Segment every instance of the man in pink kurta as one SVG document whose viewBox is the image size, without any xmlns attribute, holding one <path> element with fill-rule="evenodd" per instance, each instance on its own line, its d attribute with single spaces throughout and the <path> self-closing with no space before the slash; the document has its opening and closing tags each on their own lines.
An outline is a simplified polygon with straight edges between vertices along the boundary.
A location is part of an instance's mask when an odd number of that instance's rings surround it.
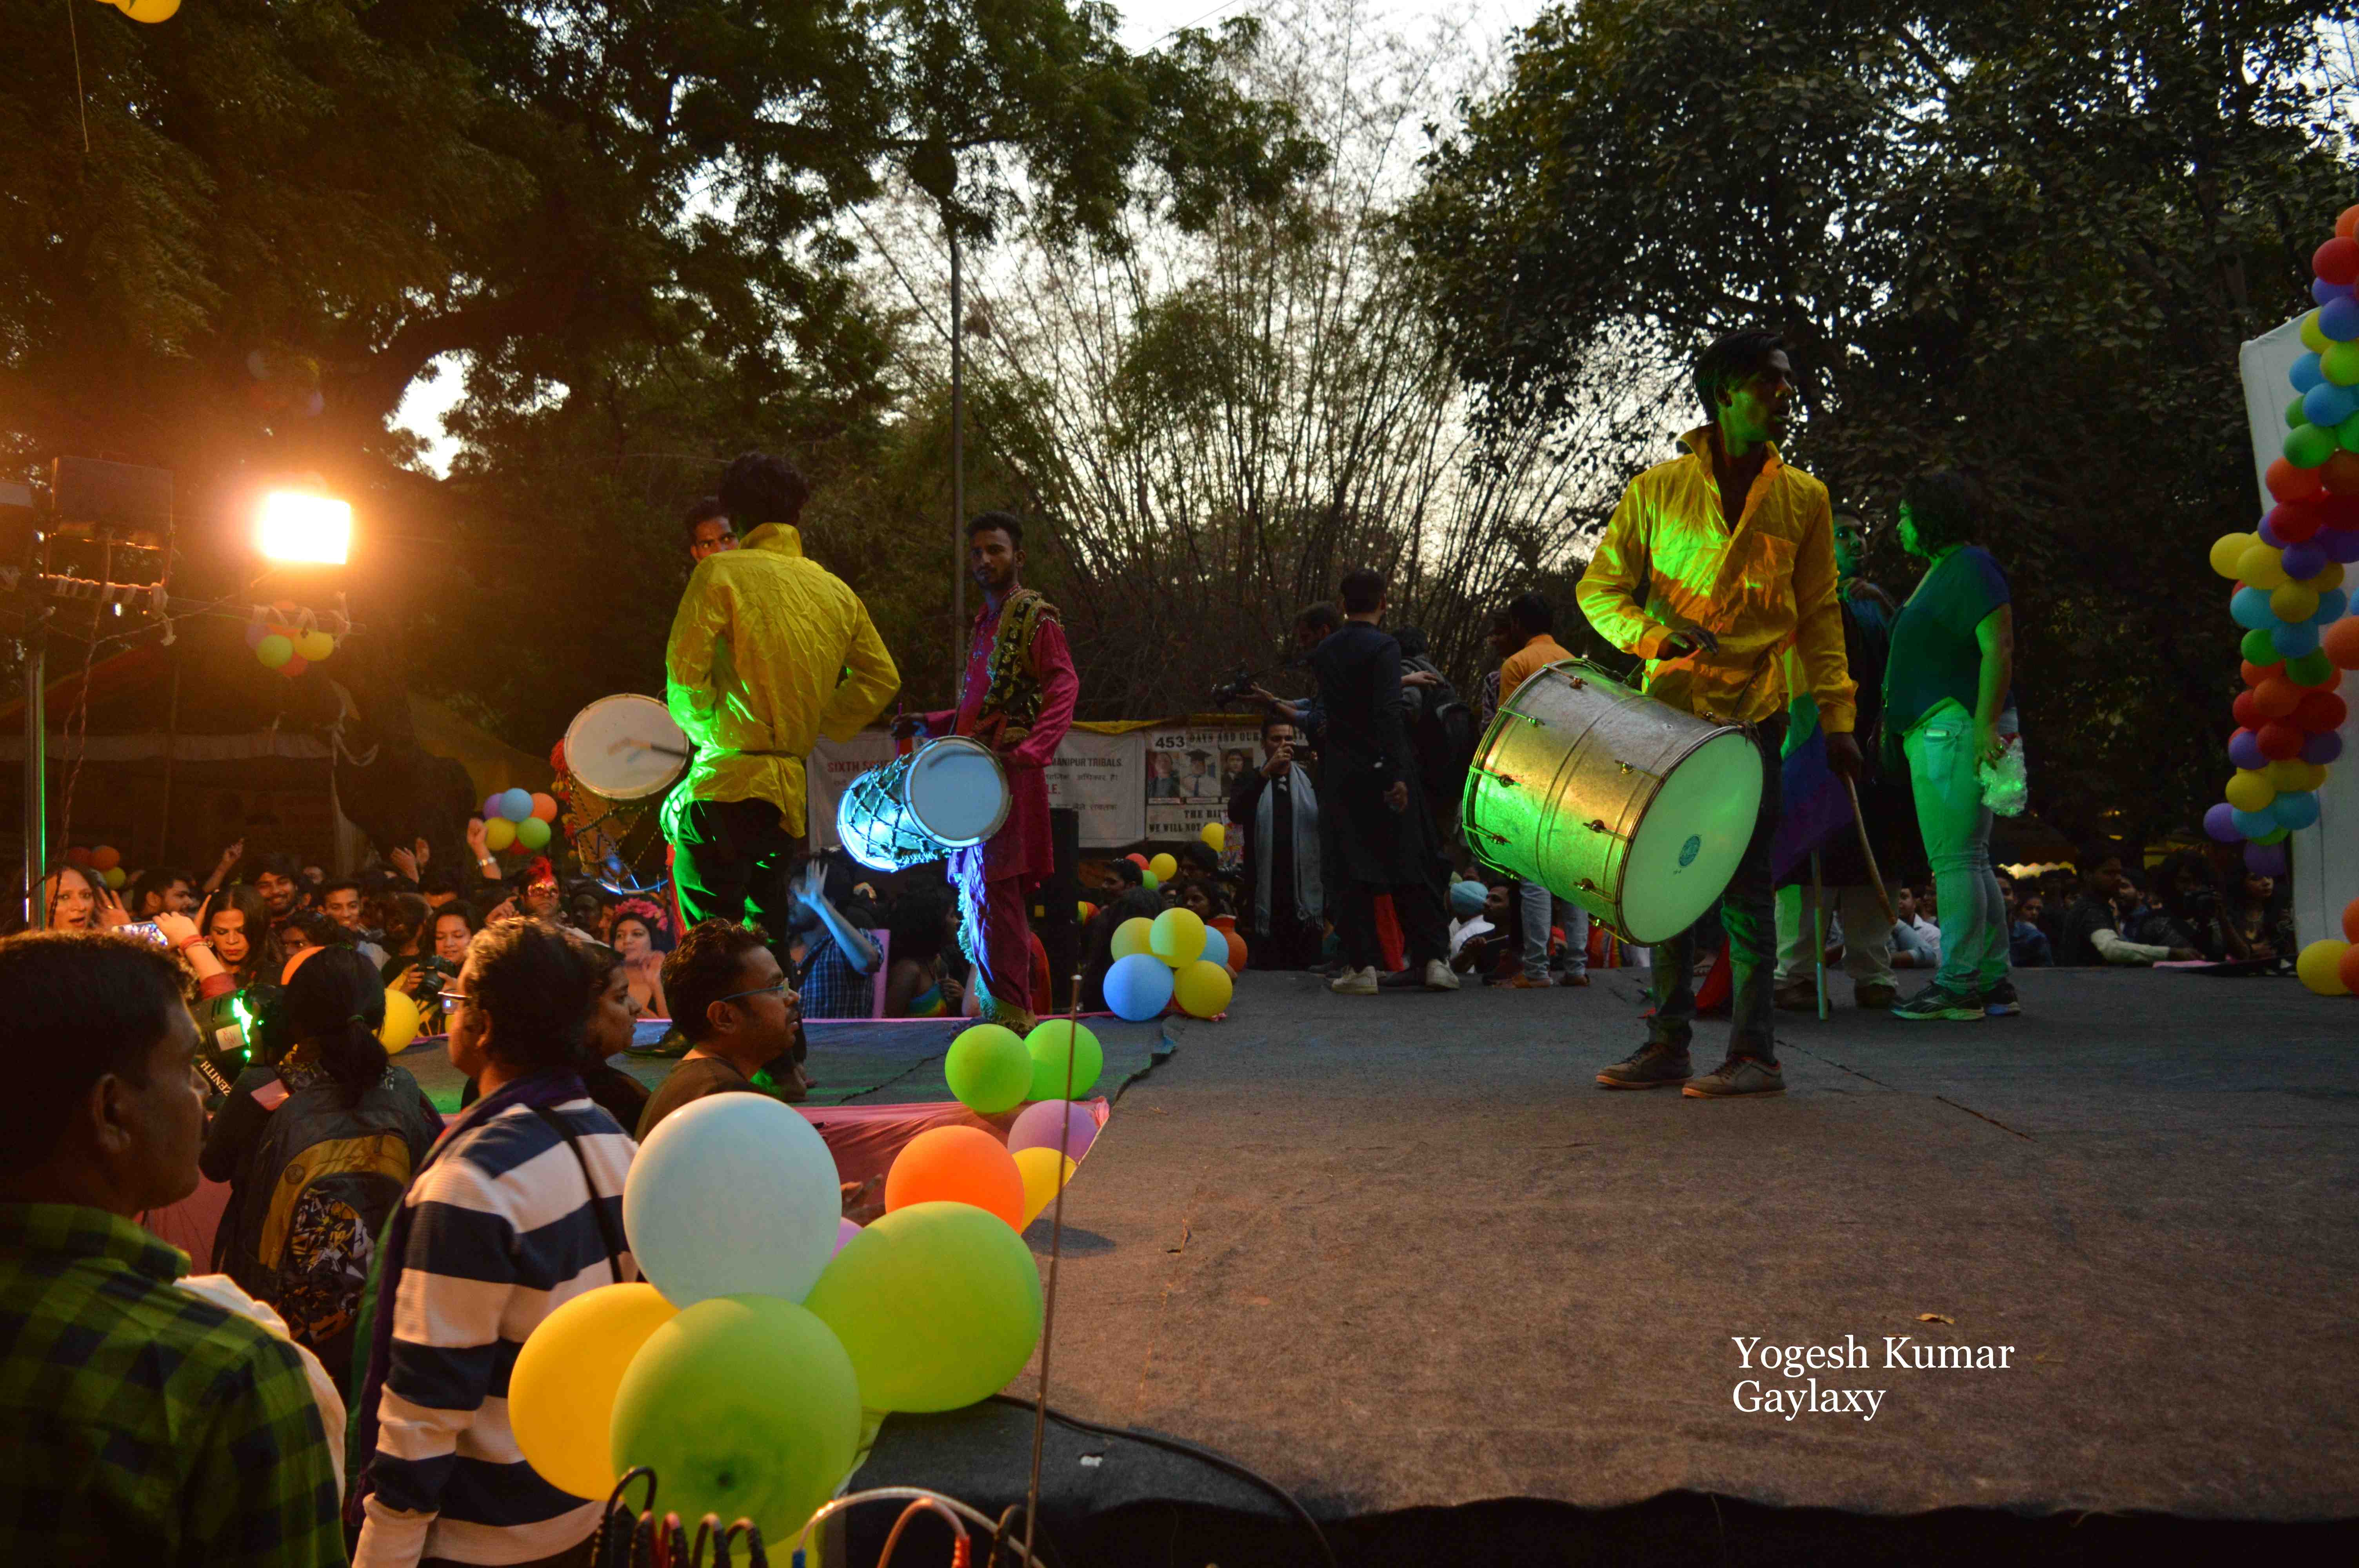
<svg viewBox="0 0 2359 1568">
<path fill-rule="evenodd" d="M 1010 809 L 1000 830 L 980 846 L 952 851 L 949 870 L 961 892 L 964 942 L 987 987 L 986 1015 L 1023 1033 L 1034 1022 L 1027 909 L 1031 892 L 1055 872 L 1045 770 L 1071 725 L 1078 696 L 1078 681 L 1056 611 L 1038 592 L 1021 586 L 1023 525 L 1009 513 L 979 514 L 969 524 L 970 569 L 984 596 L 973 623 L 958 708 L 928 713 L 921 720 L 925 733 L 970 735 L 992 746 L 1003 763 L 1010 792 Z M 915 732 L 916 725 L 905 719 L 896 732 Z"/>
</svg>

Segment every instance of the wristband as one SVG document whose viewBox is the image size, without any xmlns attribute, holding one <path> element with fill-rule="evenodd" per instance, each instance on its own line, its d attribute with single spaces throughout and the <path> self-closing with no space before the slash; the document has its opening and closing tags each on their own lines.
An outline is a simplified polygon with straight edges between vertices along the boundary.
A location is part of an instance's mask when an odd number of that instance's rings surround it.
<svg viewBox="0 0 2359 1568">
<path fill-rule="evenodd" d="M 176 944 L 172 949 L 176 952 L 183 952 L 193 946 L 204 944 L 205 937 L 201 934 Z"/>
</svg>

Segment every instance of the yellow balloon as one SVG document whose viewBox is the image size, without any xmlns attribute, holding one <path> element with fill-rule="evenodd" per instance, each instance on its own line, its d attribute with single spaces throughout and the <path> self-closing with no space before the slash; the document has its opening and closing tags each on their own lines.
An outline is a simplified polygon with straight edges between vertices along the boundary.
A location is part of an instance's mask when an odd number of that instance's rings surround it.
<svg viewBox="0 0 2359 1568">
<path fill-rule="evenodd" d="M 1079 1163 L 1054 1148 L 1036 1147 L 1016 1152 L 1014 1157 L 1024 1184 L 1023 1227 L 1028 1227 L 1053 1201 L 1059 1184 L 1059 1163 L 1061 1160 L 1063 1180 L 1069 1184 Z"/>
<path fill-rule="evenodd" d="M 2283 587 L 2291 580 L 2282 568 L 2280 549 L 2257 542 L 2240 555 L 2236 576 L 2249 585 L 2269 590 Z"/>
<path fill-rule="evenodd" d="M 2319 608 L 2320 595 L 2301 583 L 2289 581 L 2286 586 L 2275 589 L 2270 596 L 2271 609 L 2279 620 L 2288 622 L 2307 622 Z"/>
<path fill-rule="evenodd" d="M 1219 821 L 1212 821 L 1203 825 L 1200 831 L 1200 839 L 1217 852 L 1225 852 L 1225 823 Z"/>
<path fill-rule="evenodd" d="M 495 852 L 506 850 L 516 841 L 516 824 L 504 817 L 496 817 L 486 821 L 484 840 L 487 848 Z"/>
<path fill-rule="evenodd" d="M 315 630 L 303 633 L 295 640 L 295 652 L 308 662 L 316 663 L 330 657 L 335 652 L 335 643 L 332 634 L 322 631 Z"/>
<path fill-rule="evenodd" d="M 148 24 L 160 23 L 169 19 L 179 7 L 179 0 L 121 0 L 117 7 L 133 20 Z"/>
<path fill-rule="evenodd" d="M 2346 567 L 2342 563 L 2330 561 L 2321 570 L 2309 578 L 2301 579 L 2302 586 L 2317 593 L 2322 593 L 2343 586 L 2346 579 Z"/>
<path fill-rule="evenodd" d="M 2251 770 L 2239 770 L 2223 789 L 2223 797 L 2232 807 L 2250 812 L 2256 812 L 2268 808 L 2277 792 L 2265 773 Z"/>
<path fill-rule="evenodd" d="M 614 1488 L 614 1466 L 606 1444 L 614 1411 L 614 1389 L 648 1336 L 680 1313 L 645 1281 L 625 1285 L 603 1285 L 577 1296 L 549 1314 L 527 1336 L 508 1377 L 508 1427 L 527 1462 L 549 1485 L 576 1498 L 603 1498 Z"/>
<path fill-rule="evenodd" d="M 1160 852 L 1150 858 L 1147 870 L 1160 881 L 1171 879 L 1178 870 L 1176 859 L 1169 852 Z"/>
<path fill-rule="evenodd" d="M 1123 921 L 1117 927 L 1112 939 L 1111 951 L 1115 958 L 1148 952 L 1150 934 L 1153 924 L 1147 917 L 1138 916 Z"/>
<path fill-rule="evenodd" d="M 1164 911 L 1153 919 L 1149 939 L 1149 949 L 1157 957 L 1177 970 L 1201 958 L 1205 946 L 1204 925 L 1200 916 L 1185 907 L 1175 907 Z"/>
<path fill-rule="evenodd" d="M 2302 317 L 2298 330 L 2300 341 L 2312 351 L 2323 353 L 2330 344 L 2330 341 L 2323 334 L 2320 319 L 2321 310 L 2313 309 Z"/>
<path fill-rule="evenodd" d="M 2256 535 L 2250 533 L 2233 533 L 2222 536 L 2212 546 L 2209 557 L 2211 567 L 2218 576 L 2234 580 L 2239 576 L 2239 563 L 2244 553 L 2260 543 Z"/>
<path fill-rule="evenodd" d="M 1201 959 L 1177 972 L 1174 994 L 1183 1011 L 1195 1018 L 1212 1018 L 1226 1009 L 1233 996 L 1233 979 L 1225 966 Z"/>
<path fill-rule="evenodd" d="M 2350 994 L 2339 972 L 2340 962 L 2350 943 L 2338 939 L 2328 938 L 2311 942 L 2301 949 L 2297 960 L 2297 976 L 2309 989 L 2321 996 L 2341 996 Z"/>
<path fill-rule="evenodd" d="M 2269 762 L 2262 772 L 2272 788 L 2280 793 L 2312 791 L 2321 786 L 2327 775 L 2325 765 L 2307 762 L 2297 758 Z"/>
<path fill-rule="evenodd" d="M 421 1013 L 417 1004 L 407 991 L 388 988 L 386 993 L 386 1014 L 377 1037 L 390 1054 L 405 1048 L 417 1039 L 421 1026 Z"/>
</svg>

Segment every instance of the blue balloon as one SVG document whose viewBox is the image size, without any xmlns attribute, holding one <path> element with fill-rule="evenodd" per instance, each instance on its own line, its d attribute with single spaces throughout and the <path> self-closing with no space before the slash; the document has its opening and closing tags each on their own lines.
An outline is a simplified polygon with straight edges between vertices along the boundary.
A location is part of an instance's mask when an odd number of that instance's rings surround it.
<svg viewBox="0 0 2359 1568">
<path fill-rule="evenodd" d="M 2315 352 L 2306 352 L 2298 358 L 2288 372 L 2288 378 L 2295 391 L 2305 395 L 2313 388 L 2325 383 L 2321 356 Z"/>
<path fill-rule="evenodd" d="M 2346 590 L 2340 589 L 2330 589 L 2320 593 L 2320 609 L 2309 618 L 2311 624 L 2321 627 L 2342 618 L 2348 611 L 2348 596 Z"/>
<path fill-rule="evenodd" d="M 2335 762 L 2341 756 L 2343 749 L 2342 738 L 2337 732 L 2329 731 L 2310 735 L 2305 741 L 2300 755 L 2301 761 L 2320 764 Z"/>
<path fill-rule="evenodd" d="M 2232 807 L 2231 822 L 2236 833 L 2247 839 L 2260 838 L 2278 830 L 2280 825 L 2274 814 L 2273 807 L 2256 813 Z"/>
<path fill-rule="evenodd" d="M 1225 932 L 1207 922 L 1204 928 L 1205 941 L 1200 957 L 1202 961 L 1210 961 L 1226 968 L 1229 951 Z"/>
<path fill-rule="evenodd" d="M 2314 302 L 2321 308 L 2338 298 L 2354 298 L 2354 291 L 2351 286 L 2333 284 L 2323 278 L 2314 277 L 2310 289 Z"/>
<path fill-rule="evenodd" d="M 2280 624 L 2269 630 L 2267 634 L 2277 652 L 2285 658 L 2299 658 L 2317 651 L 2320 644 L 2320 631 L 2317 626 L 2305 622 L 2298 624 Z"/>
<path fill-rule="evenodd" d="M 2234 826 L 2234 808 L 2224 803 L 2214 804 L 2208 809 L 2203 820 L 2204 828 L 2208 835 L 2215 840 L 2225 843 L 2237 842 L 2240 837 Z"/>
<path fill-rule="evenodd" d="M 2266 630 L 2281 623 L 2272 610 L 2269 592 L 2250 585 L 2236 589 L 2232 597 L 2231 616 L 2236 624 L 2253 630 Z"/>
<path fill-rule="evenodd" d="M 2322 383 L 2303 395 L 2303 412 L 2310 422 L 2330 432 L 2359 409 L 2359 392 L 2330 383 Z"/>
<path fill-rule="evenodd" d="M 1174 985 L 1173 970 L 1152 954 L 1136 953 L 1115 960 L 1107 972 L 1102 986 L 1110 1010 L 1129 1022 L 1142 1022 L 1160 1015 L 1171 1000 Z"/>
<path fill-rule="evenodd" d="M 2309 791 L 2281 792 L 2272 803 L 2269 811 L 2277 825 L 2289 830 L 2296 830 L 2312 826 L 2320 817 L 2320 809 L 2315 794 Z"/>
<path fill-rule="evenodd" d="M 500 815 L 512 822 L 521 823 L 534 815 L 531 793 L 519 788 L 510 788 L 501 795 L 498 807 Z"/>
<path fill-rule="evenodd" d="M 2359 300 L 2347 296 L 2321 303 L 2318 315 L 2318 323 L 2321 333 L 2331 341 L 2348 341 L 2359 339 Z"/>
</svg>

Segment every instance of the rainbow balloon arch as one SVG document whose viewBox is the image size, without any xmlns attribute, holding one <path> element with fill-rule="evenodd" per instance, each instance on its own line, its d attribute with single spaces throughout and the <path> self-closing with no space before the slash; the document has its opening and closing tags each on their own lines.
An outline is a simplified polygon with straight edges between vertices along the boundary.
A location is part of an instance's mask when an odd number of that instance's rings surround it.
<svg viewBox="0 0 2359 1568">
<path fill-rule="evenodd" d="M 2294 363 L 2281 456 L 2268 465 L 2265 481 L 2273 503 L 2255 532 L 2224 535 L 2210 548 L 2212 568 L 2233 582 L 2229 614 L 2245 631 L 2242 645 L 2244 690 L 2234 700 L 2235 729 L 2225 748 L 2236 770 L 2203 821 L 2208 834 L 2221 843 L 2241 843 L 2250 871 L 2280 877 L 2288 871 L 2287 838 L 2320 821 L 2319 790 L 2341 755 L 2348 705 L 2339 691 L 2344 670 L 2359 668 L 2359 616 L 2352 616 L 2344 568 L 2359 558 L 2359 205 L 2342 212 L 2332 235 L 2312 255 L 2314 308 L 2298 328 L 2306 352 Z M 2358 903 L 2343 920 L 2352 941 L 2320 940 L 2305 947 L 2296 966 L 2305 984 L 2324 995 L 2359 991 L 2359 934 L 2351 931 Z"/>
</svg>

